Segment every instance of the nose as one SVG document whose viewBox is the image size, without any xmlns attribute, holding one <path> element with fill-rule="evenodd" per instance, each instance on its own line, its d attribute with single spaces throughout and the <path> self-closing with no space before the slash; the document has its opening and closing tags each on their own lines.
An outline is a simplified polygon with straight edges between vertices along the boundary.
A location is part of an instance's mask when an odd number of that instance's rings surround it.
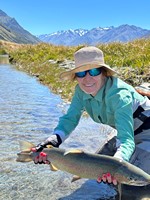
<svg viewBox="0 0 150 200">
<path fill-rule="evenodd" d="M 84 76 L 84 81 L 86 82 L 90 82 L 94 79 L 93 78 L 89 73 L 90 72 L 87 72 L 85 78 Z"/>
<path fill-rule="evenodd" d="M 90 76 L 89 72 L 87 72 L 84 78 L 85 79 L 91 79 L 91 74 Z"/>
</svg>

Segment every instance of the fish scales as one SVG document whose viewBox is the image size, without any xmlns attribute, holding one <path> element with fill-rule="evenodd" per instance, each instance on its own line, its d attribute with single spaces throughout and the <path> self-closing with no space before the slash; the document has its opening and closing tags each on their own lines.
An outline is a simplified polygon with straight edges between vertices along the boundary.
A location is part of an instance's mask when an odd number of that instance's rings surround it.
<svg viewBox="0 0 150 200">
<path fill-rule="evenodd" d="M 114 161 L 113 159 L 108 165 L 108 160 L 106 160 L 105 156 L 96 155 L 92 155 L 87 153 L 82 152 L 80 153 L 68 153 L 67 155 L 63 155 L 65 154 L 65 150 L 59 149 L 56 154 L 56 151 L 53 147 L 53 149 L 49 151 L 51 152 L 49 156 L 48 154 L 48 160 L 52 160 L 50 161 L 59 169 L 63 171 L 66 171 L 72 174 L 78 175 L 84 178 L 95 179 L 96 179 L 96 177 L 100 176 L 104 173 L 106 173 L 110 171 L 113 172 L 114 175 L 118 168 L 119 167 L 121 167 L 121 163 L 120 165 L 117 165 Z M 44 152 L 47 153 L 48 153 L 49 150 L 45 149 Z M 54 149 L 54 153 L 53 155 L 53 151 Z"/>
</svg>

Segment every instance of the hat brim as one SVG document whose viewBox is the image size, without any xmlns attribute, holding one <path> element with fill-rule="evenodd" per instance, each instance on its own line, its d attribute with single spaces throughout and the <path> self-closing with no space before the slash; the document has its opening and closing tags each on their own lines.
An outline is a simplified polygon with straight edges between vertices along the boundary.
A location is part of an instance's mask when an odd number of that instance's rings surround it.
<svg viewBox="0 0 150 200">
<path fill-rule="evenodd" d="M 66 71 L 60 74 L 60 79 L 65 80 L 74 80 L 75 76 L 75 73 L 78 72 L 87 71 L 85 70 L 93 69 L 93 64 L 88 64 L 80 66 L 68 71 Z M 111 76 L 115 74 L 117 72 L 115 71 L 108 66 L 109 65 L 103 64 L 96 64 L 95 63 L 94 68 L 98 68 L 103 67 L 106 71 L 107 76 Z"/>
</svg>

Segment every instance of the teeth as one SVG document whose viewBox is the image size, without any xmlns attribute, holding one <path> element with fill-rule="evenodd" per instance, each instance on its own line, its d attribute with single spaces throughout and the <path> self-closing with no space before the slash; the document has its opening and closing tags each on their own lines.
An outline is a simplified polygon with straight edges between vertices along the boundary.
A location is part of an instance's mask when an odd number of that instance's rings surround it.
<svg viewBox="0 0 150 200">
<path fill-rule="evenodd" d="M 90 87 L 94 85 L 85 85 L 86 87 Z"/>
</svg>

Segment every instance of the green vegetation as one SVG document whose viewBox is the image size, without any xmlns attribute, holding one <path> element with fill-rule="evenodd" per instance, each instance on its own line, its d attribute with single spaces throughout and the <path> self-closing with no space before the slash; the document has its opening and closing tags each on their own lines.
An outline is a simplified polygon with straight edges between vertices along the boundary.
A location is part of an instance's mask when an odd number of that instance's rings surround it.
<svg viewBox="0 0 150 200">
<path fill-rule="evenodd" d="M 0 46 L 0 55 L 4 55 L 7 54 L 4 48 Z"/>
<path fill-rule="evenodd" d="M 71 100 L 70 99 L 76 83 L 63 81 L 63 83 L 59 78 L 59 74 L 63 71 L 67 69 L 58 65 L 65 60 L 73 60 L 73 53 L 79 49 L 84 46 L 69 47 L 61 46 L 55 46 L 50 44 L 42 43 L 35 45 L 22 45 L 11 43 L 4 43 L 0 40 L 0 44 L 5 51 L 10 55 L 11 61 L 20 70 L 22 70 L 30 74 L 37 76 L 42 83 L 48 85 L 52 91 L 61 95 L 63 98 Z M 144 81 L 150 81 L 150 39 L 143 39 L 139 40 L 136 40 L 132 42 L 124 43 L 98 44 L 97 47 L 103 50 L 105 57 L 105 62 L 113 68 L 118 72 L 118 76 L 130 84 L 134 86 L 139 84 Z M 57 61 L 53 65 L 51 60 Z"/>
</svg>

